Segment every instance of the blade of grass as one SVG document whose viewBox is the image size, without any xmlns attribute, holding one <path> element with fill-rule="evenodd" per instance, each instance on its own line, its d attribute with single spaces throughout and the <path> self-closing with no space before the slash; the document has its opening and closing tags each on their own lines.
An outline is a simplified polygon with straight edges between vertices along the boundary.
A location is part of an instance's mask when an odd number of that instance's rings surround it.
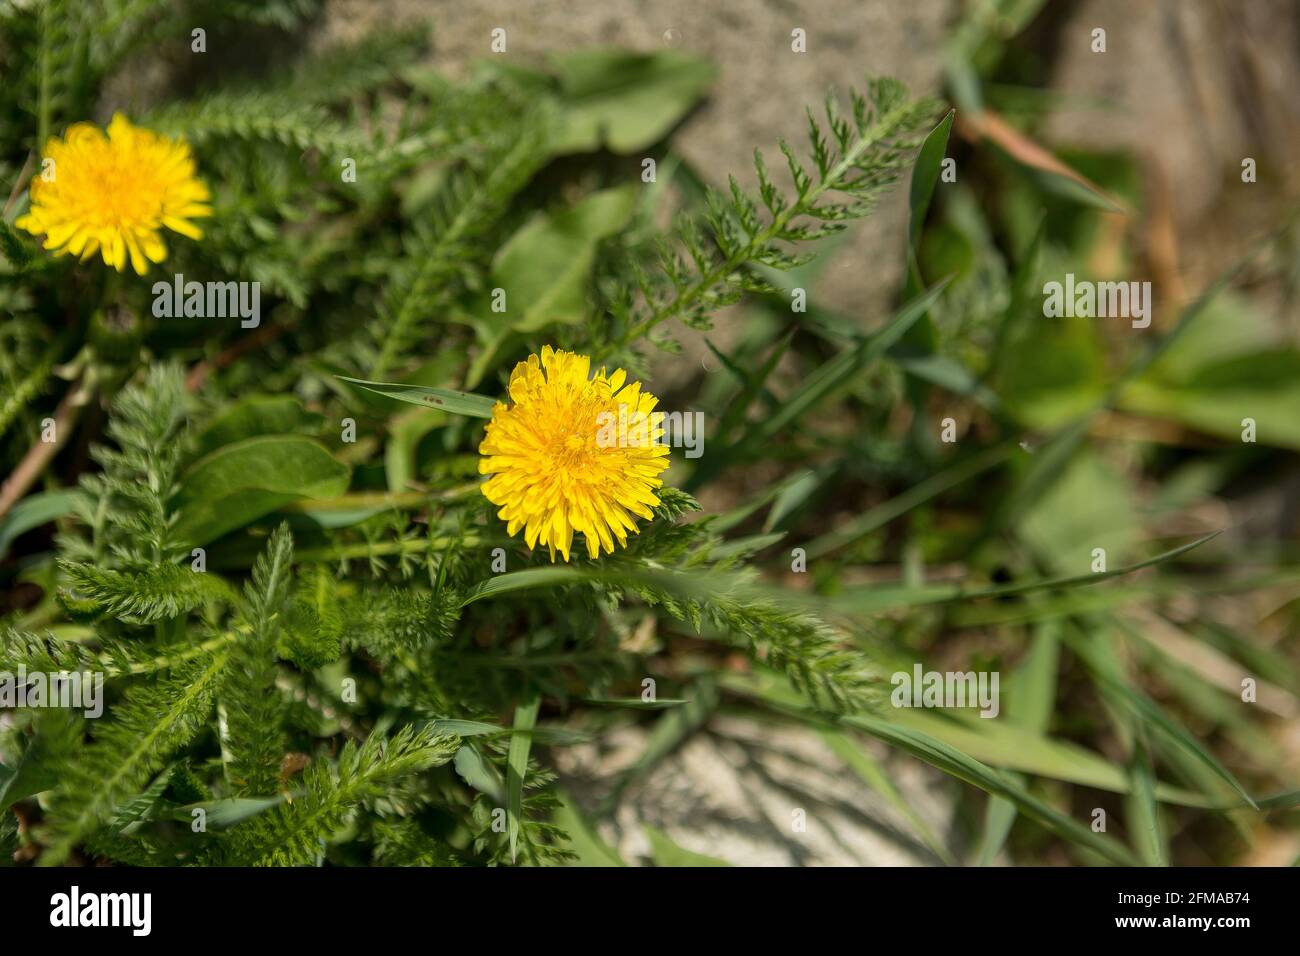
<svg viewBox="0 0 1300 956">
<path fill-rule="evenodd" d="M 507 756 L 507 823 L 512 862 L 516 860 L 518 839 L 522 816 L 523 790 L 532 738 L 531 731 L 535 725 L 540 705 L 540 697 L 536 696 L 516 706 L 513 728 L 516 732 L 512 734 Z"/>
<path fill-rule="evenodd" d="M 1073 844 L 1092 850 L 1111 862 L 1121 865 L 1136 865 L 1137 860 L 1127 848 L 1112 839 L 1093 832 L 1090 828 L 1067 816 L 1031 794 L 1008 775 L 995 770 L 941 741 L 918 731 L 864 715 L 851 715 L 841 719 L 846 723 L 904 750 L 945 772 L 985 791 L 1006 798 L 1022 813 Z"/>
<path fill-rule="evenodd" d="M 741 440 L 741 444 L 751 448 L 768 440 L 790 424 L 804 415 L 878 359 L 912 327 L 938 298 L 949 282 L 946 278 L 905 306 L 878 332 L 855 347 L 844 351 L 821 366 L 770 417 L 755 425 Z"/>
<path fill-rule="evenodd" d="M 919 483 L 901 494 L 872 508 L 846 524 L 815 539 L 805 547 L 808 558 L 819 557 L 852 543 L 923 503 L 1005 461 L 1015 449 L 1013 442 L 984 450 Z"/>
<path fill-rule="evenodd" d="M 603 841 L 589 822 L 581 815 L 572 799 L 566 793 L 558 792 L 559 805 L 552 816 L 552 822 L 561 827 L 569 836 L 568 848 L 577 855 L 577 859 L 572 865 L 580 867 L 623 867 L 627 865 L 616 850 Z"/>
<path fill-rule="evenodd" d="M 371 392 L 416 405 L 474 417 L 490 419 L 496 400 L 482 395 L 435 387 L 375 382 L 340 376 L 335 377 Z"/>
<path fill-rule="evenodd" d="M 1129 769 L 1131 784 L 1130 792 L 1125 800 L 1132 842 L 1136 851 L 1147 866 L 1167 866 L 1169 862 L 1167 840 L 1160 818 L 1160 810 L 1154 793 L 1155 779 L 1150 753 L 1144 734 L 1137 728 L 1133 757 Z"/>
<path fill-rule="evenodd" d="M 603 817 L 612 811 L 627 788 L 679 746 L 711 717 L 720 702 L 717 687 L 712 679 L 705 677 L 695 683 L 690 697 L 684 706 L 672 708 L 657 719 L 636 762 L 621 775 L 597 811 L 597 817 Z"/>
<path fill-rule="evenodd" d="M 1076 630 L 1069 633 L 1067 639 L 1072 651 L 1089 667 L 1099 685 L 1112 695 L 1112 699 L 1124 708 L 1143 726 L 1153 729 L 1211 771 L 1225 782 L 1253 808 L 1258 809 L 1252 797 L 1236 779 L 1216 758 L 1197 742 L 1194 736 L 1173 719 L 1157 704 L 1146 695 L 1115 676 L 1099 656 L 1096 643 Z"/>
<path fill-rule="evenodd" d="M 1038 626 L 1027 657 L 1017 672 L 1007 708 L 1007 720 L 1040 735 L 1046 735 L 1055 699 L 1057 666 L 1059 661 L 1059 628 L 1054 621 Z M 1004 845 L 1016 817 L 1015 805 L 1000 797 L 990 797 L 986 809 L 984 830 L 977 859 L 980 866 L 990 866 Z"/>
<path fill-rule="evenodd" d="M 876 760 L 850 736 L 842 731 L 823 729 L 821 735 L 824 741 L 864 783 L 882 796 L 908 821 L 917 835 L 937 857 L 950 866 L 959 865 L 956 859 L 925 821 L 897 789 Z"/>
<path fill-rule="evenodd" d="M 1024 594 L 1050 589 L 1087 586 L 1169 561 L 1216 537 L 1220 532 L 1216 531 L 1173 549 L 1136 563 L 1106 571 L 969 591 L 963 584 L 926 584 L 914 586 L 882 587 L 851 590 L 831 600 L 833 604 L 845 610 L 875 611 L 951 601 Z"/>
</svg>

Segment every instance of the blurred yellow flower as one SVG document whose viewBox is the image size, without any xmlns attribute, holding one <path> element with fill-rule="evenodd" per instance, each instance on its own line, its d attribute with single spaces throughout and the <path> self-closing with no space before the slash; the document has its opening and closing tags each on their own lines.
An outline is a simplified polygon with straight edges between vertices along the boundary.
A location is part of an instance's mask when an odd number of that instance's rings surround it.
<svg viewBox="0 0 1300 956">
<path fill-rule="evenodd" d="M 660 504 L 654 490 L 663 484 L 658 475 L 668 467 L 668 448 L 661 443 L 663 412 L 653 412 L 658 400 L 635 382 L 626 385 L 627 373 L 621 369 L 589 377 L 591 358 L 545 347 L 540 357 L 532 355 L 514 368 L 508 387 L 513 404 L 497 403 L 480 447 L 480 473 L 492 476 L 481 487 L 486 498 L 501 507 L 498 513 L 511 536 L 523 529 L 527 546 L 547 545 L 553 562 L 557 548 L 568 562 L 575 532 L 582 533 L 591 559 L 627 544 L 627 534 L 638 531 L 633 515 L 652 520 L 651 507 Z"/>
<path fill-rule="evenodd" d="M 196 176 L 195 163 L 187 143 L 171 139 L 131 124 L 122 114 L 116 114 L 105 132 L 92 124 L 80 123 L 70 127 L 64 139 L 53 137 L 45 144 L 42 171 L 32 179 L 30 211 L 14 223 L 32 234 L 45 236 L 44 248 L 86 259 L 99 252 L 105 263 L 121 271 L 128 260 L 138 274 L 145 275 L 149 262 L 161 263 L 168 253 L 160 233 L 164 227 L 197 240 L 202 234 L 189 220 L 211 215 L 209 190 Z"/>
</svg>

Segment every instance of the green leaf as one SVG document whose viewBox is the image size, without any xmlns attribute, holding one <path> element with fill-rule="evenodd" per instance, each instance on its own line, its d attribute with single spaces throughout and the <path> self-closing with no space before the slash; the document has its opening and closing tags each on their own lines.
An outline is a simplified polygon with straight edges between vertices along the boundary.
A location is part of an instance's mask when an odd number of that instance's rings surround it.
<svg viewBox="0 0 1300 956">
<path fill-rule="evenodd" d="M 232 602 L 235 596 L 234 592 L 218 575 L 194 571 L 186 565 L 157 565 L 136 573 L 126 573 L 79 563 L 60 561 L 59 567 L 75 587 L 77 598 L 91 601 L 100 610 L 119 619 L 135 623 L 150 623 L 178 617 L 209 602 Z"/>
<path fill-rule="evenodd" d="M 1148 377 L 1136 382 L 1125 391 L 1121 404 L 1127 410 L 1177 421 L 1209 434 L 1234 441 L 1242 441 L 1243 420 L 1249 418 L 1255 421 L 1255 440 L 1262 445 L 1300 450 L 1300 351 L 1285 349 L 1238 355 L 1202 366 L 1181 382 L 1168 384 Z"/>
<path fill-rule="evenodd" d="M 1150 753 L 1143 734 L 1139 733 L 1130 767 L 1131 788 L 1125 804 L 1134 847 L 1147 866 L 1168 866 L 1168 849 L 1155 792 L 1155 777 Z"/>
<path fill-rule="evenodd" d="M 832 603 L 847 611 L 860 613 L 958 600 L 1006 596 L 1060 588 L 1086 586 L 1171 560 L 1218 536 L 1217 531 L 1180 546 L 1139 562 L 1102 572 L 1055 578 L 979 590 L 966 590 L 965 585 L 937 583 L 914 585 L 886 586 L 845 591 L 833 598 Z"/>
<path fill-rule="evenodd" d="M 1000 349 L 995 387 L 1007 411 L 1028 427 L 1039 430 L 1051 430 L 1065 425 L 1077 416 L 1090 413 L 1105 394 L 1108 374 L 1095 320 L 1077 318 L 1027 319 L 1019 321 L 1013 316 L 1008 318 L 1005 344 Z"/>
<path fill-rule="evenodd" d="M 589 822 L 580 813 L 571 798 L 559 792 L 559 805 L 552 816 L 552 822 L 562 828 L 569 836 L 569 849 L 578 857 L 572 865 L 582 867 L 619 867 L 627 865 L 614 848 L 603 841 Z"/>
<path fill-rule="evenodd" d="M 67 761 L 79 745 L 85 724 L 70 712 L 60 709 L 50 709 L 43 712 L 36 723 L 36 731 L 15 767 L 6 767 L 0 777 L 0 814 L 17 802 L 53 788 L 59 783 L 58 769 L 61 761 Z"/>
<path fill-rule="evenodd" d="M 501 734 L 509 732 L 507 728 L 494 724 L 477 721 L 458 719 L 440 719 L 432 721 L 431 726 L 435 733 L 464 737 Z"/>
<path fill-rule="evenodd" d="M 899 310 L 882 329 L 856 346 L 845 351 L 828 361 L 806 378 L 803 384 L 781 404 L 774 414 L 762 420 L 747 436 L 746 442 L 755 445 L 769 440 L 788 425 L 800 419 L 839 388 L 843 387 L 880 357 L 905 334 L 908 329 L 923 316 L 937 299 L 947 284 L 944 280 Z"/>
<path fill-rule="evenodd" d="M 467 589 L 462 599 L 462 606 L 487 598 L 495 597 L 515 591 L 592 579 L 597 573 L 578 567 L 539 567 L 492 576 Z"/>
<path fill-rule="evenodd" d="M 1240 795 L 1253 808 L 1258 809 L 1254 799 L 1214 754 L 1205 749 L 1194 736 L 1166 713 L 1164 709 L 1142 693 L 1099 674 L 1099 679 L 1115 692 L 1139 722 L 1155 728 L 1186 753 L 1202 763 Z"/>
<path fill-rule="evenodd" d="M 1029 651 L 1014 676 L 1007 708 L 1008 721 L 1039 735 L 1047 735 L 1056 694 L 1056 676 L 1059 659 L 1059 628 L 1057 622 L 1051 621 L 1038 625 Z M 986 808 L 984 829 L 977 862 L 982 866 L 991 865 L 1004 844 L 1016 816 L 1015 805 L 1000 797 L 991 797 Z"/>
<path fill-rule="evenodd" d="M 210 655 L 170 672 L 165 679 L 149 684 L 136 684 L 114 708 L 115 719 L 97 728 L 96 739 L 77 760 L 70 762 L 50 803 L 46 849 L 39 861 L 42 866 L 60 865 L 86 835 L 106 821 L 162 767 L 172 753 L 189 743 L 205 726 L 226 662 L 225 653 Z"/>
<path fill-rule="evenodd" d="M 490 397 L 443 388 L 423 386 L 373 382 L 341 376 L 336 377 L 372 392 L 412 404 L 458 414 L 490 419 L 496 401 Z"/>
<path fill-rule="evenodd" d="M 823 534 L 805 546 L 808 558 L 819 557 L 862 538 L 923 503 L 1005 461 L 1014 449 L 1015 445 L 1005 444 L 984 450 L 957 463 L 913 486 L 906 491 Z"/>
<path fill-rule="evenodd" d="M 139 829 L 142 824 L 150 819 L 170 781 L 170 773 L 174 766 L 164 769 L 155 779 L 152 784 L 131 800 L 120 807 L 108 825 L 113 833 L 129 835 Z"/>
<path fill-rule="evenodd" d="M 536 214 L 501 247 L 492 264 L 491 285 L 506 290 L 506 311 L 500 314 L 492 312 L 490 295 L 483 296 L 472 311 L 492 339 L 510 329 L 525 334 L 555 323 L 574 324 L 585 319 L 590 309 L 590 275 L 600 241 L 626 228 L 636 207 L 637 193 L 632 186 L 623 186 L 594 193 L 569 209 Z"/>
<path fill-rule="evenodd" d="M 517 705 L 513 725 L 516 732 L 512 735 L 507 756 L 507 777 L 506 784 L 508 833 L 512 862 L 517 858 L 517 844 L 523 817 L 523 791 L 532 739 L 531 732 L 535 724 L 540 705 L 540 697 L 535 696 L 529 701 Z"/>
<path fill-rule="evenodd" d="M 651 853 L 656 866 L 665 867 L 730 867 L 732 864 L 720 859 L 691 851 L 680 846 L 662 831 L 649 825 L 644 825 L 643 828 L 651 844 Z"/>
<path fill-rule="evenodd" d="M 231 797 L 183 806 L 175 809 L 172 814 L 174 820 L 190 823 L 194 820 L 193 811 L 201 808 L 206 814 L 205 822 L 210 829 L 219 830 L 226 829 L 265 811 L 284 803 L 289 798 L 285 793 L 270 797 Z"/>
<path fill-rule="evenodd" d="M 705 59 L 676 51 L 662 51 L 647 55 L 615 50 L 586 50 L 551 59 L 565 105 L 562 128 L 552 148 L 556 153 L 589 152 L 603 147 L 621 155 L 641 150 L 659 141 L 706 93 L 716 74 L 716 68 Z"/>
<path fill-rule="evenodd" d="M 1252 808 L 1259 809 L 1252 797 L 1219 760 L 1197 741 L 1195 736 L 1171 717 L 1150 697 L 1113 675 L 1097 656 L 1097 648 L 1087 637 L 1071 641 L 1071 648 L 1087 663 L 1100 686 L 1129 714 L 1141 725 L 1161 734 L 1168 741 L 1208 769 L 1219 779 L 1225 782 Z"/>
<path fill-rule="evenodd" d="M 762 531 L 770 532 L 791 513 L 805 503 L 808 499 L 832 473 L 833 468 L 824 467 L 814 471 L 810 470 L 795 473 L 789 481 L 783 483 L 765 519 Z"/>
<path fill-rule="evenodd" d="M 909 189 L 909 220 L 908 239 L 910 249 L 915 252 L 934 190 L 940 175 L 956 110 L 950 110 L 926 137 L 916 157 Z"/>
<path fill-rule="evenodd" d="M 895 810 L 907 819 L 915 831 L 936 856 L 949 865 L 957 865 L 957 861 L 932 829 L 898 790 L 875 758 L 848 734 L 838 730 L 822 729 L 821 736 L 827 744 L 862 781 L 885 798 Z"/>
<path fill-rule="evenodd" d="M 0 251 L 16 272 L 22 272 L 36 255 L 37 247 L 29 238 L 23 235 L 6 221 L 0 217 Z"/>
<path fill-rule="evenodd" d="M 196 437 L 192 457 L 198 459 L 220 447 L 250 438 L 266 435 L 315 434 L 324 422 L 323 416 L 306 411 L 298 400 L 290 396 L 249 396 L 234 402 L 215 415 Z"/>
<path fill-rule="evenodd" d="M 477 749 L 470 744 L 465 744 L 458 749 L 455 755 L 454 766 L 457 773 L 467 784 L 480 792 L 491 796 L 499 805 L 505 802 L 505 784 L 496 768 L 488 761 L 484 759 Z"/>
<path fill-rule="evenodd" d="M 905 270 L 906 277 L 903 301 L 910 301 L 922 293 L 924 281 L 917 262 L 917 254 L 921 233 L 935 187 L 939 179 L 953 121 L 955 110 L 950 110 L 926 137 L 917 153 L 909 188 L 909 220 Z M 902 337 L 899 344 L 903 350 L 912 355 L 927 355 L 933 352 L 937 343 L 937 337 L 933 324 L 928 315 L 923 315 Z"/>
<path fill-rule="evenodd" d="M 1055 482 L 1019 522 L 1019 535 L 1032 549 L 1044 566 L 1061 573 L 1084 573 L 1091 567 L 1093 548 L 1104 548 L 1108 563 L 1122 560 L 1132 553 L 1140 524 L 1126 476 L 1088 448 L 1074 457 Z"/>
<path fill-rule="evenodd" d="M 447 762 L 461 745 L 458 737 L 438 735 L 427 727 L 418 731 L 407 725 L 388 738 L 374 732 L 358 747 L 352 740 L 344 744 L 335 762 L 321 755 L 302 774 L 300 792 L 294 799 L 260 813 L 233 829 L 217 852 L 224 856 L 222 862 L 256 866 L 298 866 L 310 864 L 322 851 L 322 845 L 343 828 L 357 804 L 385 796 L 396 782 Z"/>
<path fill-rule="evenodd" d="M 18 536 L 58 518 L 70 513 L 77 493 L 71 490 L 56 490 L 30 495 L 22 499 L 4 516 L 0 518 L 0 561 L 7 556 L 9 547 Z"/>
<path fill-rule="evenodd" d="M 639 710 L 660 710 L 680 706 L 690 702 L 686 699 L 670 698 L 658 698 L 648 701 L 637 698 L 582 698 L 580 702 L 592 706 Z"/>
<path fill-rule="evenodd" d="M 911 753 L 947 773 L 988 792 L 1008 799 L 1024 814 L 1072 843 L 1088 847 L 1112 862 L 1122 865 L 1135 865 L 1137 861 L 1127 848 L 1112 839 L 1093 832 L 1089 827 L 1066 815 L 1034 796 L 1008 775 L 997 771 L 944 742 L 921 732 L 860 714 L 843 718 L 845 722 Z"/>
<path fill-rule="evenodd" d="M 195 463 L 187 472 L 171 505 L 182 514 L 174 530 L 177 538 L 191 545 L 202 545 L 243 526 L 298 498 L 328 498 L 340 495 L 349 487 L 349 467 L 335 459 L 321 443 L 299 436 L 259 436 L 223 446 Z"/>
<path fill-rule="evenodd" d="M 993 766 L 1119 793 L 1129 792 L 1129 782 L 1124 768 L 1111 763 L 1099 755 L 1071 743 L 1054 739 L 1002 720 L 955 717 L 918 710 L 899 710 L 887 714 L 889 722 L 916 730 L 958 749 L 972 757 Z M 1202 807 L 1207 802 L 1191 792 L 1161 784 L 1158 792 L 1161 799 L 1180 805 Z"/>
</svg>

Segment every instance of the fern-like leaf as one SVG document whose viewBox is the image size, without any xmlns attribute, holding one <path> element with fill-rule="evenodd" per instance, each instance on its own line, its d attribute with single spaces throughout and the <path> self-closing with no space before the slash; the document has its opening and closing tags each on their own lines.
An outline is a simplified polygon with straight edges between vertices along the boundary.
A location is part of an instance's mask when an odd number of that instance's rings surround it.
<svg viewBox="0 0 1300 956">
<path fill-rule="evenodd" d="M 233 829 L 224 845 L 222 862 L 235 865 L 270 866 L 311 865 L 323 851 L 325 843 L 345 822 L 350 812 L 362 801 L 383 795 L 388 786 L 406 776 L 448 762 L 460 745 L 459 737 L 438 734 L 429 729 L 416 730 L 408 725 L 389 738 L 374 734 L 359 746 L 349 741 L 340 753 L 336 766 L 325 760 L 315 761 L 302 776 L 302 795 Z"/>
</svg>

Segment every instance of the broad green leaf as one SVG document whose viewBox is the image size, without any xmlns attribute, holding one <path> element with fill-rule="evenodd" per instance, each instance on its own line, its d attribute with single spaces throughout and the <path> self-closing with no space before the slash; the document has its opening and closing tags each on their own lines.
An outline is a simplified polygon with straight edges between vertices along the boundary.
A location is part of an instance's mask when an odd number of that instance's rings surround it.
<svg viewBox="0 0 1300 956">
<path fill-rule="evenodd" d="M 223 446 L 195 463 L 185 474 L 171 505 L 181 513 L 175 529 L 178 538 L 190 545 L 204 545 L 299 498 L 328 498 L 340 495 L 348 488 L 350 468 L 333 457 L 322 444 L 301 436 L 261 436 Z"/>
<path fill-rule="evenodd" d="M 494 258 L 489 286 L 505 290 L 506 312 L 494 313 L 490 294 L 483 295 L 471 309 L 490 341 L 509 329 L 521 333 L 533 332 L 553 323 L 574 324 L 586 318 L 590 310 L 589 280 L 599 242 L 627 227 L 636 206 L 637 192 L 627 185 L 594 193 L 571 208 L 536 214 L 505 243 Z"/>
<path fill-rule="evenodd" d="M 291 396 L 249 396 L 236 401 L 217 414 L 196 437 L 192 457 L 198 459 L 222 446 L 261 435 L 316 434 L 325 420 L 320 414 L 306 411 L 298 400 Z"/>
<path fill-rule="evenodd" d="M 1137 381 L 1124 392 L 1121 404 L 1124 409 L 1177 421 L 1203 432 L 1236 442 L 1242 441 L 1245 419 L 1254 421 L 1254 440 L 1262 445 L 1300 450 L 1300 351 L 1287 349 L 1234 356 L 1202 367 L 1180 384 L 1166 384 L 1149 378 Z"/>
<path fill-rule="evenodd" d="M 1069 318 L 1045 318 L 1040 315 L 1013 324 L 1008 330 L 997 373 L 996 390 L 1006 410 L 1026 426 L 1038 430 L 1051 430 L 1064 426 L 1074 418 L 1092 411 L 1106 393 L 1107 372 L 1095 319 Z"/>
<path fill-rule="evenodd" d="M 29 495 L 18 502 L 7 514 L 0 518 L 0 561 L 7 556 L 10 545 L 19 536 L 71 512 L 76 492 L 72 490 L 56 490 Z"/>
<path fill-rule="evenodd" d="M 1182 335 L 1172 342 L 1141 376 L 1140 381 L 1162 386 L 1179 387 L 1190 385 L 1202 370 L 1229 360 L 1266 353 L 1284 347 L 1285 343 L 1274 319 L 1239 292 L 1229 288 L 1204 302 L 1197 320 L 1186 328 Z"/>
<path fill-rule="evenodd" d="M 1062 573 L 1083 573 L 1091 569 L 1093 548 L 1103 548 L 1107 565 L 1126 559 L 1136 542 L 1139 523 L 1128 482 L 1124 475 L 1088 449 L 1074 457 L 1058 479 L 1019 522 L 1019 534 L 1046 567 Z"/>
<path fill-rule="evenodd" d="M 0 777 L 0 813 L 6 812 L 12 804 L 56 787 L 59 782 L 58 767 L 78 745 L 84 732 L 84 723 L 68 710 L 53 708 L 42 712 L 36 724 L 36 731 L 15 767 L 6 767 Z"/>
<path fill-rule="evenodd" d="M 613 50 L 585 50 L 552 59 L 564 104 L 562 128 L 552 147 L 556 153 L 587 152 L 604 147 L 616 153 L 625 154 L 644 149 L 662 139 L 706 93 L 716 74 L 716 68 L 705 59 L 673 50 L 644 54 Z"/>
</svg>

